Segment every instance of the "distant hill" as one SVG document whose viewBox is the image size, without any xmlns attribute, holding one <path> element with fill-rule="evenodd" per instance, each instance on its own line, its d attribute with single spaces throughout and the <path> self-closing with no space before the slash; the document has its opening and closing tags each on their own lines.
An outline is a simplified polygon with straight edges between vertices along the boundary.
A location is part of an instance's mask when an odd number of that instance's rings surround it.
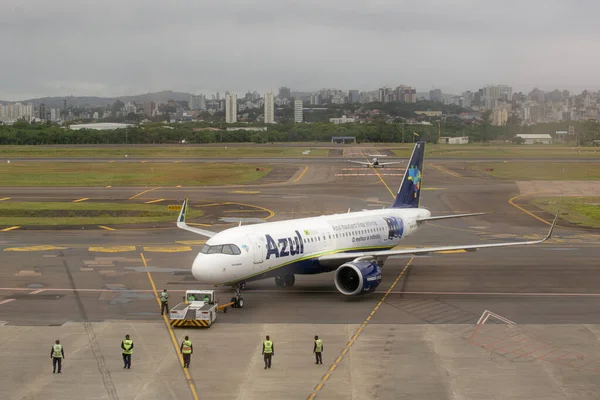
<svg viewBox="0 0 600 400">
<path fill-rule="evenodd" d="M 168 90 L 159 92 L 142 94 L 140 95 L 113 97 L 75 96 L 51 97 L 38 98 L 19 101 L 22 103 L 32 103 L 37 106 L 42 103 L 51 108 L 63 108 L 63 99 L 67 99 L 67 107 L 102 107 L 113 104 L 117 99 L 125 102 L 132 101 L 130 102 L 143 103 L 148 101 L 161 102 L 166 102 L 170 100 L 179 101 L 187 101 L 191 98 L 189 93 L 169 91 Z M 0 101 L 0 103 L 4 104 L 11 103 L 8 101 Z"/>
</svg>

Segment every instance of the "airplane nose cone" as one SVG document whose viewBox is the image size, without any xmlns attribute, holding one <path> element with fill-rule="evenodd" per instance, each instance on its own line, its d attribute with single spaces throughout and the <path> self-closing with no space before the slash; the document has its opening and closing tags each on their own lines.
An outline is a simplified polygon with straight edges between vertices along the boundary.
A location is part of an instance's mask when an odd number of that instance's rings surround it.
<svg viewBox="0 0 600 400">
<path fill-rule="evenodd" d="M 193 263 L 191 272 L 195 279 L 201 282 L 211 283 L 214 278 L 211 267 L 208 259 L 211 257 L 203 254 L 198 254 Z"/>
</svg>

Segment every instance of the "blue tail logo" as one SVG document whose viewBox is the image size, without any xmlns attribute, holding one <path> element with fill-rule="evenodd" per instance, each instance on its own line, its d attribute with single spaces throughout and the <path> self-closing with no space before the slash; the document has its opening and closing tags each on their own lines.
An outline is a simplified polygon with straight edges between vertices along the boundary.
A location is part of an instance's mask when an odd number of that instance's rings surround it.
<svg viewBox="0 0 600 400">
<path fill-rule="evenodd" d="M 408 171 L 408 175 L 407 179 L 413 183 L 414 191 L 414 198 L 417 198 L 420 187 L 421 177 L 421 171 L 414 165 L 410 167 Z"/>
<path fill-rule="evenodd" d="M 419 208 L 420 193 L 422 178 L 423 165 L 425 142 L 420 141 L 415 144 L 413 152 L 410 159 L 401 184 L 394 202 L 390 208 Z"/>
</svg>

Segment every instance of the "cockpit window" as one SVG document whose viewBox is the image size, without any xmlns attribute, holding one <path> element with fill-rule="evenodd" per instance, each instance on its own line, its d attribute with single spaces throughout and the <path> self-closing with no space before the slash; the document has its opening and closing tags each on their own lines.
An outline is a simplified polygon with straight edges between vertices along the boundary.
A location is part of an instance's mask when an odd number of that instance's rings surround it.
<svg viewBox="0 0 600 400">
<path fill-rule="evenodd" d="M 234 244 L 226 244 L 224 245 L 216 245 L 212 246 L 208 245 L 204 245 L 200 252 L 203 254 L 219 254 L 236 255 L 240 255 L 241 252 L 238 246 Z"/>
<path fill-rule="evenodd" d="M 223 246 L 221 245 L 217 245 L 215 246 L 211 246 L 208 251 L 208 254 L 215 254 L 222 253 L 223 249 Z"/>
</svg>

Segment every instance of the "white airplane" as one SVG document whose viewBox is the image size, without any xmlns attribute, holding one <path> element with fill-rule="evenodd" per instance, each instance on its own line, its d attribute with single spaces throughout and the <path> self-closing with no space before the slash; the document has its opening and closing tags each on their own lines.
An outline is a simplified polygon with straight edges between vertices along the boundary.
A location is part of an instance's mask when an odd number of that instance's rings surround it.
<svg viewBox="0 0 600 400">
<path fill-rule="evenodd" d="M 398 164 L 402 163 L 402 161 L 394 162 L 380 162 L 378 157 L 384 156 L 386 155 L 370 155 L 368 156 L 373 157 L 371 161 L 365 161 L 347 160 L 347 161 L 365 166 L 366 167 L 380 168 L 384 168 L 387 165 Z"/>
<path fill-rule="evenodd" d="M 218 233 L 188 226 L 185 222 L 187 198 L 184 202 L 177 223 L 178 227 L 210 238 L 194 260 L 191 271 L 195 279 L 205 284 L 228 285 L 235 287 L 236 295 L 232 300 L 235 307 L 244 307 L 241 292 L 247 282 L 275 277 L 276 286 L 293 286 L 295 281 L 295 274 L 317 274 L 335 271 L 333 279 L 337 290 L 345 295 L 352 296 L 373 292 L 382 280 L 382 267 L 388 257 L 402 255 L 421 255 L 431 253 L 458 250 L 474 251 L 478 249 L 539 244 L 550 238 L 556 223 L 555 218 L 546 237 L 541 240 L 455 246 L 442 246 L 407 249 L 394 249 L 402 239 L 416 232 L 424 222 L 436 220 L 483 215 L 479 213 L 439 216 L 432 216 L 429 210 L 419 207 L 423 166 L 424 142 L 417 142 L 394 202 L 389 208 L 273 222 L 230 228 Z"/>
</svg>

